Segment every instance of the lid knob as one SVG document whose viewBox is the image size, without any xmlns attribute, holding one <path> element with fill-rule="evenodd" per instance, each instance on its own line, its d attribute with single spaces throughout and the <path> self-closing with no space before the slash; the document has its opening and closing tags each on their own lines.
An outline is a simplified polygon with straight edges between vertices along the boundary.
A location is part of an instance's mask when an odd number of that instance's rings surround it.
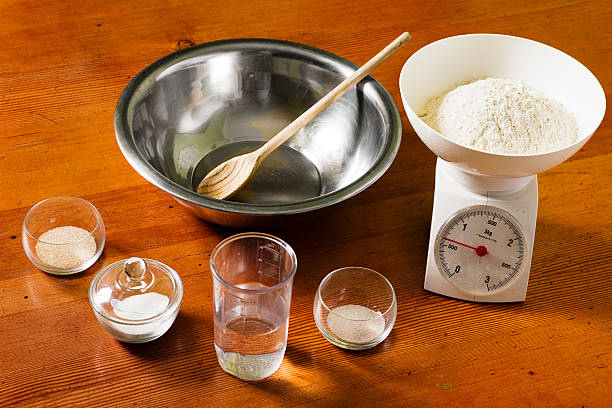
<svg viewBox="0 0 612 408">
<path fill-rule="evenodd" d="M 141 291 L 147 288 L 151 282 L 146 282 L 145 276 L 147 271 L 145 262 L 141 258 L 133 257 L 128 259 L 124 262 L 123 269 L 124 273 L 119 275 L 118 281 L 119 285 L 123 287 L 124 289 L 132 291 Z"/>
<path fill-rule="evenodd" d="M 145 262 L 141 259 L 137 257 L 133 257 L 126 260 L 124 264 L 124 272 L 129 276 L 130 280 L 141 281 L 146 271 L 146 267 Z"/>
</svg>

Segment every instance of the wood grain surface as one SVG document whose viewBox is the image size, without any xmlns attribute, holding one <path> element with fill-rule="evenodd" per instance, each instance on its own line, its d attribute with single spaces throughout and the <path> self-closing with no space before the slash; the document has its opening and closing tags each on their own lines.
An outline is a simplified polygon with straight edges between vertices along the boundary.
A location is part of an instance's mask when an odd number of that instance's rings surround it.
<svg viewBox="0 0 612 408">
<path fill-rule="evenodd" d="M 608 116 L 586 146 L 566 162 L 539 176 L 539 211 L 528 295 L 524 303 L 501 305 L 467 303 L 423 291 L 424 270 L 433 196 L 435 156 L 420 142 L 405 117 L 399 96 L 398 75 L 405 60 L 419 48 L 442 37 L 475 32 L 505 33 L 530 38 L 558 48 L 578 59 L 594 73 L 608 94 L 612 84 L 612 7 L 610 1 L 410 1 L 356 0 L 351 2 L 287 0 L 237 1 L 99 1 L 3 0 L 0 4 L 0 386 L 0 406 L 296 406 L 362 407 L 378 406 L 603 407 L 611 405 L 612 235 L 612 124 Z M 410 31 L 414 39 L 373 73 L 401 109 L 404 130 L 401 148 L 390 170 L 369 189 L 323 214 L 312 225 L 271 230 L 291 244 L 297 253 L 299 266 L 294 285 L 287 351 L 281 368 L 269 379 L 254 383 L 240 381 L 219 369 L 213 347 L 212 281 L 208 264 L 211 249 L 233 231 L 200 221 L 166 194 L 142 179 L 126 162 L 114 141 L 113 114 L 118 97 L 130 79 L 151 62 L 179 48 L 218 39 L 252 37 L 285 39 L 323 48 L 361 65 L 402 31 Z M 94 317 L 86 295 L 91 278 L 106 264 L 131 256 L 155 258 L 177 270 L 186 286 L 181 311 L 173 327 L 161 339 L 142 345 L 121 344 L 105 333 Z M 317 332 L 311 308 L 318 283 L 330 270 L 349 265 L 367 266 L 383 273 L 394 284 L 398 301 L 397 323 L 386 341 L 369 351 L 346 352 L 330 344 Z M 107 242 L 102 258 L 87 271 L 70 277 L 57 277 L 40 272 L 28 260 L 19 241 L 25 212 L 40 199 L 69 194 L 90 200 L 99 209 L 107 227 Z"/>
</svg>

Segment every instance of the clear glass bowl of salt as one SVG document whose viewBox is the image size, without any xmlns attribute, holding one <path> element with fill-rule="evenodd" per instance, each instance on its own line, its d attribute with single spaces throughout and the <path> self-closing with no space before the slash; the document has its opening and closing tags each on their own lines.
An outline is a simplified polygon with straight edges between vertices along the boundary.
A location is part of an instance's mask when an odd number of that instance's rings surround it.
<svg viewBox="0 0 612 408">
<path fill-rule="evenodd" d="M 183 286 L 180 277 L 173 269 L 162 263 L 151 259 L 131 258 L 130 259 L 118 261 L 106 267 L 95 276 L 90 285 L 89 292 L 89 299 L 96 317 L 98 321 L 107 332 L 120 341 L 130 343 L 142 343 L 154 340 L 163 335 L 172 325 L 178 314 L 183 294 Z"/>
<path fill-rule="evenodd" d="M 29 210 L 24 219 L 22 231 L 22 242 L 26 255 L 35 266 L 48 273 L 58 275 L 67 275 L 80 272 L 88 268 L 95 263 L 102 253 L 105 243 L 105 227 L 101 216 L 95 206 L 86 200 L 76 197 L 52 197 L 38 203 Z"/>
<path fill-rule="evenodd" d="M 335 345 L 344 349 L 357 350 L 367 349 L 375 346 L 387 338 L 395 322 L 397 313 L 397 306 L 395 294 L 391 283 L 381 274 L 371 269 L 360 267 L 345 267 L 329 273 L 321 282 L 317 290 L 314 302 L 314 314 L 316 325 L 325 338 Z"/>
</svg>

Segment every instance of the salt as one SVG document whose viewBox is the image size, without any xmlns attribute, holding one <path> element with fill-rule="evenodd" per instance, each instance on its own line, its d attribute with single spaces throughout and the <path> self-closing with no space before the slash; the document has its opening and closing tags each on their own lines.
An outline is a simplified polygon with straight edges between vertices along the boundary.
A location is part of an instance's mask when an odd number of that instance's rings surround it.
<svg viewBox="0 0 612 408">
<path fill-rule="evenodd" d="M 52 267 L 63 269 L 75 268 L 90 260 L 94 255 L 97 248 L 95 240 L 91 233 L 85 229 L 73 226 L 62 226 L 51 229 L 40 235 L 35 248 L 37 256 L 41 262 Z"/>
<path fill-rule="evenodd" d="M 119 317 L 128 320 L 138 320 L 147 319 L 155 316 L 164 311 L 169 303 L 169 297 L 153 292 L 131 296 L 120 301 L 114 298 L 111 302 L 115 314 Z"/>
<path fill-rule="evenodd" d="M 339 339 L 356 344 L 363 344 L 371 342 L 378 338 L 385 331 L 385 319 L 381 313 L 360 305 L 350 304 L 336 307 L 330 311 L 327 320 L 327 324 L 329 328 Z"/>
<path fill-rule="evenodd" d="M 169 297 L 157 293 L 151 292 L 137 295 L 134 295 L 122 300 L 112 299 L 111 303 L 114 312 L 119 318 L 136 321 L 153 318 L 163 312 L 169 304 Z M 161 332 L 165 332 L 173 322 L 174 318 L 171 316 L 160 320 L 155 320 L 142 324 L 135 324 L 107 323 L 107 329 L 116 337 L 126 340 L 133 341 L 138 339 L 151 333 Z"/>
</svg>

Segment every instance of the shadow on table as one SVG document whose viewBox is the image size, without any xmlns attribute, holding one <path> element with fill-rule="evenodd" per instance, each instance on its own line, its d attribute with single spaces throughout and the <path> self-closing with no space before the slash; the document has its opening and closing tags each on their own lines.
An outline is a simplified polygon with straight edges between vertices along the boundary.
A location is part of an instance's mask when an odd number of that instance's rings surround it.
<svg viewBox="0 0 612 408">
<path fill-rule="evenodd" d="M 274 395 L 281 399 L 288 401 L 300 400 L 306 404 L 323 403 L 327 406 L 344 406 L 347 402 L 347 396 L 342 392 L 336 393 L 331 387 L 341 379 L 349 379 L 353 382 L 363 384 L 366 389 L 373 375 L 368 370 L 377 364 L 371 358 L 386 353 L 392 353 L 394 335 L 393 330 L 386 341 L 368 350 L 354 351 L 341 349 L 329 344 L 319 345 L 315 344 L 310 348 L 292 345 L 288 345 L 285 356 L 285 360 L 278 372 L 268 379 L 257 382 L 249 383 L 250 386 Z"/>
<path fill-rule="evenodd" d="M 120 343 L 132 356 L 147 362 L 148 367 L 156 368 L 164 372 L 169 372 L 170 376 L 188 379 L 193 379 L 194 375 L 204 381 L 216 373 L 217 361 L 214 353 L 207 353 L 201 352 L 213 347 L 213 326 L 212 321 L 203 321 L 201 316 L 187 312 L 181 311 L 170 329 L 159 338 L 150 342 L 138 344 Z"/>
</svg>

